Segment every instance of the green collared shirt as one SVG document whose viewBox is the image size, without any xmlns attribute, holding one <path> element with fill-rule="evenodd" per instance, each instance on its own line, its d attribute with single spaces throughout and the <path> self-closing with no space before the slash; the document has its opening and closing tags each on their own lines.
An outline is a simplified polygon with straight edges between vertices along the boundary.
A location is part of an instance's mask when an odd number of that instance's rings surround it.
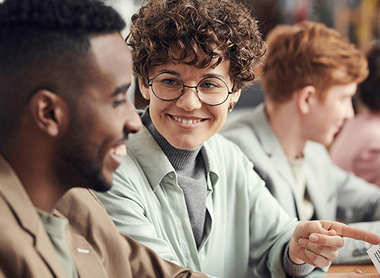
<svg viewBox="0 0 380 278">
<path fill-rule="evenodd" d="M 54 247 L 54 249 L 63 268 L 68 278 L 78 278 L 78 273 L 70 250 L 66 240 L 66 226 L 69 222 L 67 220 L 59 218 L 59 217 L 36 208 L 37 213 L 40 217 L 46 231 Z"/>
</svg>

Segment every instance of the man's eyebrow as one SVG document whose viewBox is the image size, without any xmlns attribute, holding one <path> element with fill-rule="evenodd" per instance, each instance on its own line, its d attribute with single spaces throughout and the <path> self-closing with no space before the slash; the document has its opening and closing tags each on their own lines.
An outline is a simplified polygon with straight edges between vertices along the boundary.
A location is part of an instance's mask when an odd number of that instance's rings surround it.
<svg viewBox="0 0 380 278">
<path fill-rule="evenodd" d="M 112 94 L 112 96 L 115 96 L 121 93 L 124 93 L 125 92 L 130 88 L 131 84 L 126 84 L 128 85 L 124 85 L 116 88 L 116 89 Z"/>
</svg>

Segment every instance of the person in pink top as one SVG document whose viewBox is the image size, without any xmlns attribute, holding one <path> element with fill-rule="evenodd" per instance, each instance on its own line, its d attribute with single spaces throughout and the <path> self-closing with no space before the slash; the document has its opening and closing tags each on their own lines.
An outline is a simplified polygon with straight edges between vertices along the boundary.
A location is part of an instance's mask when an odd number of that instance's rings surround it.
<svg viewBox="0 0 380 278">
<path fill-rule="evenodd" d="M 366 107 L 363 112 L 347 122 L 331 147 L 330 152 L 332 160 L 339 166 L 345 170 L 353 172 L 357 176 L 377 185 L 380 187 L 380 47 L 374 44 L 367 53 L 369 71 L 369 75 L 365 81 L 359 85 L 359 95 L 361 100 Z"/>
</svg>

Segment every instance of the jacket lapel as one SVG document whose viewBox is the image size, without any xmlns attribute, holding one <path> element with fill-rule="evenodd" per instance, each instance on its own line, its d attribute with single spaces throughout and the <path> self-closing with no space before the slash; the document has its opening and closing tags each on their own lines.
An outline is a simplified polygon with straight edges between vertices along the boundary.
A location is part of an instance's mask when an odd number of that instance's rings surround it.
<svg viewBox="0 0 380 278">
<path fill-rule="evenodd" d="M 312 142 L 307 142 L 304 153 L 305 153 L 305 161 L 308 161 L 305 165 L 305 173 L 306 187 L 309 194 L 311 200 L 314 205 L 315 213 L 317 219 L 334 219 L 336 210 L 334 206 L 328 200 L 328 196 L 322 195 L 321 197 L 321 191 L 322 183 L 325 183 L 325 180 L 321 179 L 321 175 L 317 176 L 315 168 L 317 165 L 312 164 L 312 160 L 307 158 L 308 155 L 314 155 L 309 153 L 308 146 Z M 328 165 L 325 167 L 329 167 Z"/>
<path fill-rule="evenodd" d="M 38 253 L 56 277 L 66 277 L 62 267 L 59 262 L 53 246 L 33 205 L 20 181 L 9 164 L 5 160 L 0 154 L 0 193 L 14 214 L 20 224 L 20 228 L 28 232 L 33 238 L 34 245 Z"/>
<path fill-rule="evenodd" d="M 79 235 L 72 233 L 67 226 L 66 229 L 66 236 L 67 242 L 74 260 L 79 277 L 83 278 L 87 277 L 91 278 L 98 277 L 107 278 L 108 276 L 103 266 L 103 262 L 101 261 L 98 255 L 89 243 L 85 238 Z M 61 218 L 65 218 L 59 211 L 55 210 L 54 214 L 59 216 Z"/>
<path fill-rule="evenodd" d="M 276 198 L 281 198 L 281 188 L 285 186 L 292 192 L 293 198 L 296 205 L 297 211 L 297 215 L 299 210 L 299 201 L 296 193 L 297 191 L 295 181 L 292 170 L 286 157 L 279 142 L 270 125 L 267 118 L 265 110 L 265 107 L 262 103 L 255 111 L 253 115 L 253 119 L 251 122 L 254 132 L 255 130 L 256 135 L 268 157 L 268 158 L 273 166 L 273 168 L 282 179 L 283 183 L 281 185 L 277 182 L 273 185 L 279 193 Z M 288 200 L 283 202 L 279 201 L 283 206 L 288 202 L 290 206 L 294 206 Z"/>
</svg>

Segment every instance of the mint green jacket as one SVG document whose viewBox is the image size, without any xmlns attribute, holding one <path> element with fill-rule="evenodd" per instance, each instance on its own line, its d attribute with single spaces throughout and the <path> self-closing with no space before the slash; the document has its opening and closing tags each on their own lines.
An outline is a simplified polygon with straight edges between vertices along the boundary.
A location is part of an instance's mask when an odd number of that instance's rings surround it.
<svg viewBox="0 0 380 278">
<path fill-rule="evenodd" d="M 198 250 L 194 239 L 183 192 L 178 185 L 175 170 L 147 129 L 144 127 L 139 133 L 131 135 L 127 145 L 128 155 L 122 158 L 122 163 L 115 173 L 113 187 L 109 192 L 97 194 L 119 231 L 148 246 L 165 259 L 196 271 L 202 272 L 215 277 L 239 278 L 248 277 L 286 277 L 282 264 L 283 250 L 290 238 L 297 223 L 296 218 L 290 218 L 268 191 L 264 183 L 253 170 L 253 166 L 236 145 L 217 134 L 205 142 L 201 151 L 206 164 L 208 194 L 206 202 L 207 207 L 205 236 Z M 319 268 L 312 273 L 322 272 Z"/>
</svg>

